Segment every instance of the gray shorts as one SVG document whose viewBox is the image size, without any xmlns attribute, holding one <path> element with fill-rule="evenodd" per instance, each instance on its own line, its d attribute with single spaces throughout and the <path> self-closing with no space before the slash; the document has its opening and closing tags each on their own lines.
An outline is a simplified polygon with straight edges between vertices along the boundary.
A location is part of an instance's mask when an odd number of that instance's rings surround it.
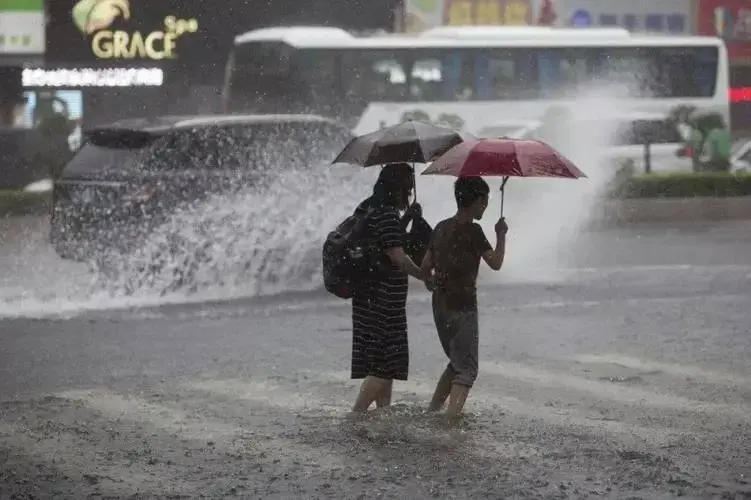
<svg viewBox="0 0 751 500">
<path fill-rule="evenodd" d="M 478 374 L 479 327 L 477 311 L 453 311 L 444 309 L 433 293 L 433 311 L 434 319 L 440 341 L 445 352 L 449 359 L 448 369 L 452 371 L 454 375 L 453 383 L 461 384 L 471 388 Z"/>
</svg>

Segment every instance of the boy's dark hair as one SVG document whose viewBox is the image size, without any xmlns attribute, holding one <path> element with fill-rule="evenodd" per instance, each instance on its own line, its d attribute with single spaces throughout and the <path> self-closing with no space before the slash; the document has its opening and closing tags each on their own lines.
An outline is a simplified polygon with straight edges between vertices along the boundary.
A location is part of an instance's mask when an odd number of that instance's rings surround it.
<svg viewBox="0 0 751 500">
<path fill-rule="evenodd" d="M 481 197 L 489 195 L 490 190 L 489 186 L 485 180 L 478 176 L 471 177 L 459 177 L 455 183 L 454 190 L 458 208 L 463 209 L 470 207 L 474 203 Z"/>
</svg>

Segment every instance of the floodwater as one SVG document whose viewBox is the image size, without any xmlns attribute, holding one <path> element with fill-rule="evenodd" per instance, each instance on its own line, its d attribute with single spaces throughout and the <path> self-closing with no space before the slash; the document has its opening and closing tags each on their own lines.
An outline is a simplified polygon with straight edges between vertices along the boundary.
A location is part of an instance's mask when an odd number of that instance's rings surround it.
<svg viewBox="0 0 751 500">
<path fill-rule="evenodd" d="M 481 287 L 481 375 L 469 398 L 466 417 L 453 428 L 423 410 L 446 361 L 435 336 L 426 292 L 415 284 L 409 303 L 410 381 L 395 384 L 394 407 L 358 421 L 347 417 L 358 383 L 349 379 L 350 324 L 348 303 L 314 291 L 223 301 L 112 309 L 103 306 L 58 314 L 25 308 L 23 316 L 1 319 L 0 382 L 0 497 L 39 498 L 129 497 L 387 498 L 749 498 L 751 453 L 751 344 L 751 226 L 737 223 L 677 228 L 646 228 L 588 233 L 571 242 L 566 251 L 582 263 L 524 280 L 519 269 L 504 279 L 502 273 Z M 43 252 L 43 221 L 27 232 L 27 247 Z M 26 260 L 53 258 L 29 251 Z"/>
<path fill-rule="evenodd" d="M 224 497 L 263 498 L 751 498 L 751 362 L 751 224 L 714 224 L 585 231 L 588 216 L 612 173 L 593 168 L 585 152 L 594 144 L 591 130 L 585 144 L 568 144 L 565 153 L 590 176 L 585 180 L 515 180 L 508 184 L 504 212 L 510 226 L 507 260 L 501 273 L 483 272 L 480 279 L 481 352 L 479 380 L 471 393 L 464 420 L 450 427 L 424 410 L 446 361 L 435 334 L 427 293 L 415 283 L 409 298 L 410 381 L 395 384 L 394 406 L 362 420 L 347 417 L 359 384 L 349 379 L 350 304 L 320 292 L 320 240 L 368 194 L 375 173 L 330 168 L 279 175 L 265 190 L 212 201 L 177 214 L 133 255 L 115 255 L 87 264 L 61 261 L 49 247 L 44 217 L 0 220 L 0 498 L 211 498 Z M 417 194 L 432 225 L 452 211 L 451 179 L 419 177 Z M 483 226 L 489 235 L 501 205 L 495 191 Z"/>
</svg>

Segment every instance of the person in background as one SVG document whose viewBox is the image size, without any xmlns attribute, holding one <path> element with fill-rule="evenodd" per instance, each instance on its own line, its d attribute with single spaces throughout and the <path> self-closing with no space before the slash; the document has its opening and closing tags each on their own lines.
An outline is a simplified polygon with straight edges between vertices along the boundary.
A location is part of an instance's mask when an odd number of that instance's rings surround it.
<svg viewBox="0 0 751 500">
<path fill-rule="evenodd" d="M 42 120 L 37 127 L 38 138 L 40 142 L 38 161 L 46 165 L 49 177 L 53 179 L 58 178 L 62 170 L 74 154 L 71 150 L 69 142 L 69 137 L 71 134 L 74 126 L 66 116 L 56 112 L 54 116 L 47 117 Z"/>
<path fill-rule="evenodd" d="M 353 337 L 351 379 L 364 379 L 353 408 L 353 413 L 365 413 L 374 401 L 377 407 L 390 406 L 393 380 L 407 380 L 409 367 L 409 354 L 407 328 L 406 303 L 408 288 L 408 274 L 423 281 L 424 273 L 405 252 L 406 227 L 409 221 L 400 220 L 400 211 L 407 209 L 414 187 L 414 171 L 407 163 L 389 164 L 382 169 L 373 190 L 373 195 L 361 203 L 355 213 L 367 213 L 365 233 L 372 236 L 374 249 L 381 254 L 382 267 L 367 284 L 355 292 L 352 302 Z M 420 208 L 415 204 L 404 214 L 407 218 L 416 216 Z"/>
<path fill-rule="evenodd" d="M 725 172 L 730 170 L 730 158 L 732 147 L 732 138 L 731 134 L 727 128 L 721 115 L 713 113 L 707 116 L 704 122 L 704 128 L 703 132 L 705 137 L 699 156 L 699 160 L 702 165 L 704 171 L 717 172 Z"/>
<path fill-rule="evenodd" d="M 688 157 L 692 161 L 692 172 L 701 172 L 702 166 L 699 157 L 705 139 L 704 135 L 698 126 L 697 120 L 692 116 L 688 115 L 681 121 L 677 124 L 684 140 L 684 144 L 675 154 L 679 157 Z"/>
<path fill-rule="evenodd" d="M 455 183 L 456 215 L 437 224 L 421 267 L 427 278 L 426 282 L 432 291 L 432 303 L 434 319 L 439 339 L 449 362 L 439 380 L 430 405 L 430 411 L 440 411 L 448 398 L 449 402 L 446 415 L 451 418 L 459 417 L 478 372 L 478 358 L 479 334 L 476 283 L 481 257 L 492 270 L 500 270 L 504 261 L 506 236 L 508 227 L 503 217 L 495 224 L 496 244 L 493 248 L 485 236 L 481 227 L 474 221 L 481 219 L 487 207 L 489 199 L 489 186 L 481 177 L 460 177 Z"/>
</svg>

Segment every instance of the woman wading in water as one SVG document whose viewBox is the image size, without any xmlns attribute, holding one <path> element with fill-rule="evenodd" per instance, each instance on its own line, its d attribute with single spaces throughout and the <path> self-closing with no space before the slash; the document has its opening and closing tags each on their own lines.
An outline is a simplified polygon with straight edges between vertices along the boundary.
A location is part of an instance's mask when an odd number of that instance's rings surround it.
<svg viewBox="0 0 751 500">
<path fill-rule="evenodd" d="M 374 401 L 379 408 L 390 405 L 393 380 L 407 380 L 409 367 L 409 357 L 406 310 L 406 301 L 408 290 L 408 274 L 422 281 L 424 273 L 405 252 L 406 227 L 410 219 L 419 214 L 419 206 L 415 204 L 406 211 L 404 219 L 400 218 L 399 211 L 407 209 L 414 186 L 414 171 L 407 163 L 389 164 L 382 169 L 373 191 L 373 195 L 359 205 L 356 212 L 367 213 L 365 233 L 373 242 L 383 261 L 379 272 L 354 295 L 352 302 L 353 332 L 352 367 L 351 379 L 364 379 L 353 409 L 355 413 L 365 413 Z"/>
</svg>

